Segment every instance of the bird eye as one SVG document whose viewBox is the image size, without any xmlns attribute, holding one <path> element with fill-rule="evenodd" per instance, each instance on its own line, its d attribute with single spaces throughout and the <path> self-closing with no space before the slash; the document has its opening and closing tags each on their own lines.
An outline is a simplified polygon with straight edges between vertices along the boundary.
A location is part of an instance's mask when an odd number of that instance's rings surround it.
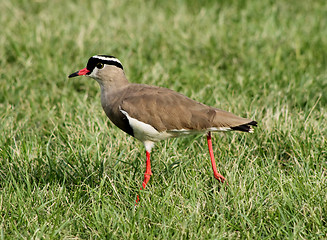
<svg viewBox="0 0 327 240">
<path fill-rule="evenodd" d="M 99 62 L 99 64 L 98 62 L 96 66 L 98 69 L 102 69 L 104 66 L 104 64 Z"/>
</svg>

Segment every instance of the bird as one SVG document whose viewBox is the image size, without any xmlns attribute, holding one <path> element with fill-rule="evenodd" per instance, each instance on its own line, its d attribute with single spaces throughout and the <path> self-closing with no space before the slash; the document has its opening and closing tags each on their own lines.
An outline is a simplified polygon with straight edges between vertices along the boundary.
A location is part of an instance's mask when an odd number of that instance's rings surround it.
<svg viewBox="0 0 327 240">
<path fill-rule="evenodd" d="M 254 129 L 257 125 L 257 121 L 237 116 L 232 113 L 225 111 L 203 104 L 167 88 L 142 84 L 131 83 L 127 80 L 122 63 L 116 57 L 109 55 L 95 55 L 90 57 L 85 68 L 71 74 L 68 77 L 86 76 L 95 79 L 100 86 L 101 92 L 101 105 L 108 118 L 121 130 L 139 140 L 143 143 L 146 151 L 146 164 L 143 183 L 140 189 L 144 189 L 149 181 L 152 174 L 151 170 L 150 153 L 156 142 L 167 139 L 197 134 L 201 134 L 206 135 L 210 158 L 214 176 L 221 183 L 225 183 L 225 178 L 218 172 L 213 152 L 211 132 L 216 132 L 239 131 L 253 133 Z M 139 203 L 139 196 L 137 195 L 136 203 Z"/>
</svg>

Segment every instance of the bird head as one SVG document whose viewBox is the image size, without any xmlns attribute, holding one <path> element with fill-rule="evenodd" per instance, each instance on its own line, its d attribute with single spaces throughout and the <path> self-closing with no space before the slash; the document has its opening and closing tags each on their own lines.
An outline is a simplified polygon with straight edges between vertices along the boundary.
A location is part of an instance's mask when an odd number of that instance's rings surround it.
<svg viewBox="0 0 327 240">
<path fill-rule="evenodd" d="M 84 75 L 93 78 L 99 82 L 102 82 L 107 77 L 109 80 L 111 75 L 115 75 L 112 73 L 122 72 L 123 74 L 123 67 L 120 61 L 116 58 L 112 56 L 108 55 L 97 55 L 93 56 L 89 59 L 86 67 L 78 71 L 73 73 L 68 76 L 70 78 Z"/>
</svg>

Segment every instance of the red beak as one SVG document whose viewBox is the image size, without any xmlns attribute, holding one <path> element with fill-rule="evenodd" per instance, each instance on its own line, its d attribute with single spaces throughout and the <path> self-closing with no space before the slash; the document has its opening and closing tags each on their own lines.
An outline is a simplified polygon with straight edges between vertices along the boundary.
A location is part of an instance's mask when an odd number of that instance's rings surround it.
<svg viewBox="0 0 327 240">
<path fill-rule="evenodd" d="M 69 75 L 68 77 L 70 78 L 78 76 L 85 75 L 91 72 L 89 71 L 91 70 L 86 69 L 88 68 L 84 68 L 76 72 Z"/>
</svg>

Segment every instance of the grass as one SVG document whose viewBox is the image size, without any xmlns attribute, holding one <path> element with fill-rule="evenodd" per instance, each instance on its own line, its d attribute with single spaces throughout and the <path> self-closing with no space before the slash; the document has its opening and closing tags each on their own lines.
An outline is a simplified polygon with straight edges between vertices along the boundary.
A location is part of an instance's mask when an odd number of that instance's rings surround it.
<svg viewBox="0 0 327 240">
<path fill-rule="evenodd" d="M 0 239 L 327 239 L 327 146 L 326 142 L 327 130 L 327 78 L 326 74 L 327 24 L 325 17 L 327 6 L 325 1 L 185 1 L 90 1 L 49 1 L 3 0 L 0 12 L 0 133 Z M 86 78 L 66 79 L 69 74 L 84 67 L 88 58 L 95 54 L 112 54 L 123 62 L 129 81 L 171 88 L 199 101 L 257 120 L 259 125 L 254 134 L 231 133 L 213 135 L 214 149 L 220 172 L 227 178 L 229 185 L 221 185 L 213 178 L 205 138 L 197 137 L 170 140 L 158 143 L 152 154 L 152 177 L 145 191 L 140 191 L 145 165 L 145 153 L 143 145 L 120 131 L 108 121 L 101 108 L 99 87 L 95 81 Z M 137 193 L 142 200 L 138 208 L 133 208 Z"/>
</svg>

